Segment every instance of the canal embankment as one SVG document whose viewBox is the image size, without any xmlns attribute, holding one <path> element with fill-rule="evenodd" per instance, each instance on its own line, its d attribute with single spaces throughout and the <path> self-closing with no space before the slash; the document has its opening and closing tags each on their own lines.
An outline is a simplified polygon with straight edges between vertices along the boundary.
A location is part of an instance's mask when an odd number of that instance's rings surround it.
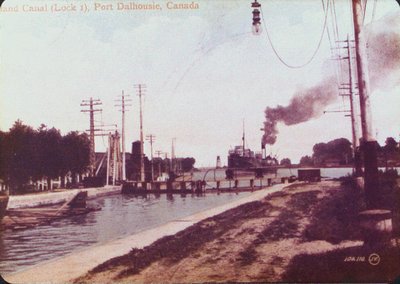
<svg viewBox="0 0 400 284">
<path fill-rule="evenodd" d="M 363 209 L 362 192 L 338 181 L 323 181 L 319 183 L 293 184 L 282 190 L 203 220 L 171 236 L 166 236 L 143 248 L 137 248 L 131 243 L 133 249 L 127 254 L 109 260 L 76 279 L 74 283 L 177 283 L 222 282 L 362 282 L 391 282 L 400 275 L 400 253 L 396 237 L 388 247 L 374 248 L 364 245 L 362 231 L 359 225 L 358 214 Z"/>
<path fill-rule="evenodd" d="M 92 188 L 74 189 L 70 189 L 55 191 L 36 193 L 21 195 L 10 195 L 7 209 L 17 209 L 35 207 L 59 204 L 63 203 L 69 200 L 75 196 L 79 192 L 85 191 L 88 192 L 88 199 L 90 199 L 109 195 L 119 193 L 121 192 L 121 186 L 105 186 L 107 187 Z"/>
<path fill-rule="evenodd" d="M 222 205 L 182 218 L 178 219 L 145 231 L 122 238 L 117 239 L 100 245 L 96 245 L 86 249 L 52 260 L 37 265 L 28 269 L 13 274 L 5 275 L 5 279 L 12 283 L 44 283 L 48 282 L 55 283 L 62 283 L 71 282 L 78 277 L 83 275 L 97 266 L 110 259 L 129 253 L 133 248 L 140 249 L 151 244 L 157 240 L 166 236 L 171 236 L 201 221 L 246 203 L 259 200 L 272 193 L 282 190 L 285 184 L 279 184 L 272 187 L 256 191 L 244 197 L 226 204 Z"/>
</svg>

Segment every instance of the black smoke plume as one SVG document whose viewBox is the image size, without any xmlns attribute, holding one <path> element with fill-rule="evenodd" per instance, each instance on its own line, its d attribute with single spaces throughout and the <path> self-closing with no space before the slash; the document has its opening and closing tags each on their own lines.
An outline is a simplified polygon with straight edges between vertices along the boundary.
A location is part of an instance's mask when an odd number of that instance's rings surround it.
<svg viewBox="0 0 400 284">
<path fill-rule="evenodd" d="M 366 31 L 368 62 L 369 76 L 371 84 L 371 91 L 378 89 L 388 90 L 400 84 L 400 12 L 396 12 L 378 21 L 373 25 L 367 26 Z"/>
<path fill-rule="evenodd" d="M 264 134 L 262 140 L 262 144 L 274 144 L 276 141 L 278 132 L 277 127 L 277 122 L 282 122 L 286 125 L 292 125 L 307 121 L 322 115 L 325 107 L 337 99 L 337 82 L 334 76 L 328 76 L 325 80 L 321 81 L 318 85 L 310 88 L 303 89 L 297 92 L 291 100 L 288 106 L 283 106 L 279 105 L 275 108 L 267 107 L 265 113 L 266 120 L 264 123 Z"/>
<path fill-rule="evenodd" d="M 378 88 L 388 90 L 400 84 L 400 12 L 396 12 L 391 14 L 372 24 L 365 29 L 363 33 L 367 40 L 367 47 L 369 76 L 371 87 L 371 93 Z M 277 127 L 277 122 L 282 122 L 286 125 L 292 125 L 304 122 L 320 116 L 323 112 L 324 108 L 335 100 L 338 94 L 337 83 L 333 75 L 331 76 L 314 87 L 302 90 L 296 93 L 290 102 L 288 106 L 267 107 L 265 111 L 264 134 L 262 140 L 262 144 L 275 144 L 278 132 Z M 345 66 L 343 72 L 347 74 L 348 70 Z"/>
</svg>

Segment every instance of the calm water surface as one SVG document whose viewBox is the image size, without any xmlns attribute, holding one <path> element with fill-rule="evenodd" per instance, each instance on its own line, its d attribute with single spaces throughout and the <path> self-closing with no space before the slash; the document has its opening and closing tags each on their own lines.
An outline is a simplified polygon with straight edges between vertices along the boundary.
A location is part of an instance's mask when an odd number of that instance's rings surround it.
<svg viewBox="0 0 400 284">
<path fill-rule="evenodd" d="M 189 195 L 183 196 L 175 195 L 171 198 L 165 195 L 156 196 L 152 195 L 145 197 L 137 197 L 125 195 L 115 195 L 88 201 L 89 205 L 98 205 L 103 209 L 86 215 L 59 220 L 48 225 L 26 230 L 13 232 L 9 231 L 0 232 L 0 273 L 4 274 L 17 271 L 50 259 L 64 255 L 91 245 L 102 243 L 140 231 L 220 205 L 221 205 L 251 194 L 247 192 L 238 193 L 208 194 L 204 196 Z M 206 175 L 206 180 L 220 180 L 225 178 L 225 169 L 219 169 L 215 171 L 208 171 L 194 172 L 193 179 L 203 179 Z M 351 174 L 352 168 L 321 168 L 321 176 L 335 178 Z M 297 175 L 297 169 L 278 169 L 277 177 Z"/>
<path fill-rule="evenodd" d="M 192 180 L 202 180 L 204 179 L 208 181 L 219 180 L 225 180 L 225 173 L 226 169 L 222 168 L 223 169 L 218 169 L 202 170 L 193 172 Z M 321 176 L 331 178 L 338 178 L 352 173 L 352 168 L 321 168 Z M 264 176 L 264 182 L 270 177 L 274 178 L 287 177 L 294 175 L 294 176 L 298 176 L 298 168 L 278 168 L 276 174 L 269 174 Z"/>
<path fill-rule="evenodd" d="M 151 195 L 145 196 L 115 195 L 88 201 L 89 205 L 99 205 L 102 210 L 83 215 L 56 221 L 48 225 L 26 230 L 0 232 L 0 274 L 5 274 L 17 271 L 39 263 L 92 245 L 101 243 L 142 231 L 146 229 L 220 205 L 230 202 L 249 195 L 249 191 L 240 193 L 208 194 L 204 196 L 189 195 L 183 196 L 178 195 L 168 196 L 164 194 L 159 196 Z"/>
<path fill-rule="evenodd" d="M 225 173 L 226 169 L 212 169 L 208 170 L 204 170 L 193 172 L 193 180 L 204 179 L 209 181 L 218 180 L 225 180 Z M 344 176 L 351 175 L 353 170 L 352 168 L 320 168 L 321 172 L 321 176 L 327 178 L 339 178 Z M 269 177 L 276 177 L 276 178 L 293 176 L 298 176 L 298 168 L 278 168 L 276 175 L 269 174 L 268 178 Z M 400 172 L 400 168 L 395 168 L 399 174 Z M 264 178 L 264 184 L 267 179 L 267 175 Z M 385 168 L 378 168 L 384 172 Z"/>
</svg>

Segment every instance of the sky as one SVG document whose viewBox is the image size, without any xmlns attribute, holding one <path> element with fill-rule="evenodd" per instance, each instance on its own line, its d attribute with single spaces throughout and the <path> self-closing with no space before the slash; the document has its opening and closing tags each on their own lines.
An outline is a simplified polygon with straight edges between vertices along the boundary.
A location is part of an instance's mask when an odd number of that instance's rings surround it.
<svg viewBox="0 0 400 284">
<path fill-rule="evenodd" d="M 215 166 L 217 155 L 225 165 L 228 151 L 241 142 L 244 121 L 246 133 L 246 146 L 256 151 L 260 150 L 266 107 L 286 106 L 301 91 L 323 84 L 326 76 L 334 73 L 337 79 L 346 76 L 339 72 L 335 41 L 352 37 L 351 13 L 349 0 L 324 1 L 310 0 L 261 0 L 264 29 L 260 35 L 251 34 L 252 12 L 251 1 L 237 0 L 166 1 L 88 0 L 5 0 L 0 15 L 0 130 L 7 131 L 17 119 L 36 128 L 42 123 L 61 130 L 63 134 L 76 130 L 83 131 L 89 129 L 89 115 L 82 112 L 81 102 L 90 98 L 100 99 L 102 111 L 95 114 L 96 125 L 100 124 L 121 126 L 121 114 L 116 101 L 123 90 L 132 99 L 126 117 L 126 150 L 130 151 L 131 142 L 139 139 L 139 99 L 134 85 L 146 84 L 146 91 L 143 99 L 144 135 L 155 134 L 154 150 L 171 153 L 171 140 L 175 137 L 175 154 L 180 157 L 191 156 L 196 159 L 196 166 Z M 327 105 L 319 107 L 317 114 L 307 121 L 293 125 L 277 124 L 278 131 L 276 143 L 267 147 L 267 152 L 281 159 L 287 157 L 296 163 L 303 155 L 311 155 L 314 144 L 342 137 L 351 139 L 350 119 L 340 112 L 322 112 L 348 110 L 348 98 L 338 96 Z M 372 78 L 384 73 L 371 90 L 371 101 L 374 131 L 378 142 L 382 144 L 389 135 L 399 140 L 400 74 L 400 62 L 394 61 L 389 67 L 379 65 L 385 72 L 371 70 Z M 365 11 L 364 34 L 377 55 L 385 48 L 373 34 L 399 31 L 399 6 L 395 0 L 369 0 Z M 147 5 L 159 4 L 162 10 L 118 10 L 118 3 Z M 323 31 L 320 47 L 311 61 L 302 68 L 289 68 L 280 61 L 270 45 L 265 28 L 267 29 L 275 49 L 285 63 L 292 65 L 302 65 L 310 60 L 317 47 Z M 195 3 L 198 9 L 168 9 L 174 3 Z M 96 137 L 96 151 L 106 151 L 106 137 Z M 145 141 L 145 154 L 150 156 L 150 145 Z M 69 7 L 75 7 L 77 11 L 54 11 Z M 324 29 L 325 9 L 330 4 Z M 30 9 L 48 9 L 34 12 L 24 11 Z M 105 9 L 95 10 L 96 3 Z"/>
</svg>

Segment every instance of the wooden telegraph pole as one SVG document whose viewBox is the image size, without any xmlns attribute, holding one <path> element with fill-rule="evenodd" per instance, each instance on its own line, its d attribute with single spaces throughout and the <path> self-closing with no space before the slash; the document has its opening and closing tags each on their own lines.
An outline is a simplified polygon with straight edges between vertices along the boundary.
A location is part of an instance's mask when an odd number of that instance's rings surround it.
<svg viewBox="0 0 400 284">
<path fill-rule="evenodd" d="M 344 90 L 345 92 L 340 94 L 340 96 L 344 96 L 349 97 L 350 111 L 351 124 L 352 136 L 352 140 L 354 163 L 355 175 L 358 177 L 362 176 L 362 167 L 360 158 L 359 143 L 359 135 L 357 118 L 355 109 L 354 98 L 354 91 L 353 72 L 352 63 L 351 44 L 350 40 L 348 35 L 346 41 L 336 41 L 347 45 L 342 48 L 346 49 L 346 56 L 339 56 L 338 60 L 347 60 L 348 66 L 348 84 L 341 84 L 345 86 L 338 88 L 342 91 Z"/>
<path fill-rule="evenodd" d="M 125 113 L 127 110 L 128 112 L 127 107 L 132 105 L 130 104 L 126 104 L 126 102 L 130 102 L 132 101 L 128 98 L 129 96 L 130 95 L 125 95 L 123 89 L 122 92 L 121 99 L 117 100 L 117 101 L 122 103 L 119 105 L 114 105 L 121 107 L 122 119 L 122 131 L 121 135 L 122 149 L 122 180 L 126 180 L 126 170 L 125 143 Z"/>
<path fill-rule="evenodd" d="M 153 154 L 153 144 L 155 140 L 155 136 L 152 134 L 146 136 L 146 140 L 148 140 L 150 144 L 151 150 L 151 181 L 154 181 L 154 171 Z"/>
<path fill-rule="evenodd" d="M 366 50 L 366 43 L 364 38 L 360 33 L 363 22 L 363 16 L 361 0 L 352 0 L 352 4 L 354 27 L 354 31 L 356 55 L 357 73 L 359 94 L 362 135 L 362 145 L 361 145 L 364 161 L 364 172 L 365 196 L 368 209 L 374 209 L 379 207 L 379 191 L 377 153 L 377 143 L 373 133 L 370 100 L 370 93 L 368 72 Z"/>
<path fill-rule="evenodd" d="M 89 131 L 90 135 L 89 134 L 90 142 L 90 176 L 94 176 L 95 162 L 95 130 L 96 132 L 94 125 L 94 113 L 100 111 L 102 111 L 102 109 L 94 109 L 94 106 L 102 104 L 100 100 L 98 99 L 93 99 L 92 97 L 88 100 L 82 100 L 82 103 L 79 105 L 83 107 L 88 106 L 89 106 L 89 109 L 81 110 L 81 112 L 89 112 L 90 116 L 90 127 Z"/>
<path fill-rule="evenodd" d="M 140 157 L 140 181 L 143 182 L 145 181 L 145 177 L 144 160 L 144 146 L 143 127 L 143 121 L 142 102 L 142 95 L 144 95 L 144 93 L 146 86 L 143 84 L 139 84 L 134 86 L 137 88 L 137 93 L 139 97 L 140 111 L 140 152 L 141 150 Z"/>
<path fill-rule="evenodd" d="M 158 161 L 158 175 L 160 178 L 161 174 L 161 162 L 162 164 L 161 154 L 163 154 L 163 152 L 159 150 L 156 150 L 155 152 L 158 158 L 159 158 Z"/>
</svg>

